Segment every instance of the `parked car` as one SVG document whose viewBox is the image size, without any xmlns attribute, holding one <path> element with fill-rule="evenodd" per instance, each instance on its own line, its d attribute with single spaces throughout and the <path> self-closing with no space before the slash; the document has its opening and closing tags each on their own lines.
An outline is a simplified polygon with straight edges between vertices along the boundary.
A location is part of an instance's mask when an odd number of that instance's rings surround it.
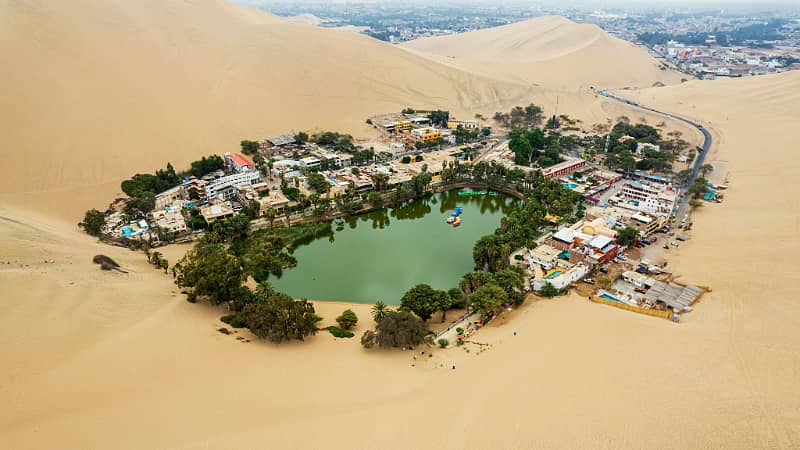
<svg viewBox="0 0 800 450">
<path fill-rule="evenodd" d="M 675 232 L 674 231 L 670 231 L 668 234 L 668 236 L 674 236 L 675 234 Z"/>
<path fill-rule="evenodd" d="M 595 284 L 595 281 L 591 278 L 584 278 L 583 281 L 584 282 L 588 284 Z"/>
<path fill-rule="evenodd" d="M 653 236 L 650 240 L 651 243 L 656 243 L 657 241 L 657 237 L 655 236 Z"/>
<path fill-rule="evenodd" d="M 638 273 L 643 274 L 647 273 L 647 269 L 644 267 L 641 266 L 637 267 L 635 271 Z"/>
<path fill-rule="evenodd" d="M 634 288 L 635 292 L 641 293 L 645 293 L 646 292 L 645 289 L 638 287 Z"/>
<path fill-rule="evenodd" d="M 676 240 L 679 241 L 686 241 L 686 239 L 684 237 L 680 236 L 676 237 Z"/>
<path fill-rule="evenodd" d="M 676 242 L 674 241 L 670 243 L 672 244 L 671 245 L 675 247 L 677 247 L 680 245 Z"/>
<path fill-rule="evenodd" d="M 628 260 L 626 259 L 628 258 L 624 255 L 621 254 L 617 256 L 618 259 L 622 261 Z"/>
<path fill-rule="evenodd" d="M 606 274 L 610 271 L 604 267 L 602 267 L 598 270 L 603 273 Z"/>
</svg>

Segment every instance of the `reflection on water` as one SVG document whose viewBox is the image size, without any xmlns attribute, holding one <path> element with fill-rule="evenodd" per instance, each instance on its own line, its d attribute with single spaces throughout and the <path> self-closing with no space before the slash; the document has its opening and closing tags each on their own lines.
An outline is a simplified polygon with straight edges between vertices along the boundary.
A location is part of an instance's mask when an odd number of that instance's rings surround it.
<svg viewBox="0 0 800 450">
<path fill-rule="evenodd" d="M 403 293 L 415 284 L 426 283 L 441 289 L 454 287 L 462 275 L 473 269 L 472 246 L 478 238 L 493 231 L 500 223 L 500 219 L 517 200 L 504 195 L 459 196 L 455 190 L 408 202 L 393 208 L 386 208 L 334 221 L 327 239 L 313 239 L 295 250 L 294 255 L 298 261 L 297 267 L 285 271 L 281 278 L 271 280 L 276 287 L 294 296 L 314 299 L 371 302 L 381 300 L 389 304 L 398 304 Z M 455 228 L 444 221 L 457 206 L 463 206 L 462 226 Z"/>
</svg>

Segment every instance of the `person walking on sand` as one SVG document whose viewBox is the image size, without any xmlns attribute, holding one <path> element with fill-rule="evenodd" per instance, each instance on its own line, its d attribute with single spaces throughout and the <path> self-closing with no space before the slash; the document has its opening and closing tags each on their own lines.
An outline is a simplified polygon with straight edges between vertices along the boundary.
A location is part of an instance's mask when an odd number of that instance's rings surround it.
<svg viewBox="0 0 800 450">
<path fill-rule="evenodd" d="M 455 370 L 456 368 L 455 362 L 452 366 L 452 370 Z"/>
</svg>

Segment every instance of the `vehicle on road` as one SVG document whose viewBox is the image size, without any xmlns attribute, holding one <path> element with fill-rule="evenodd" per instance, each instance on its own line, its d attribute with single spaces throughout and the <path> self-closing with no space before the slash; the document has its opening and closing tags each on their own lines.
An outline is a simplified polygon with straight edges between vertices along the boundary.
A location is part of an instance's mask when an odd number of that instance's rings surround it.
<svg viewBox="0 0 800 450">
<path fill-rule="evenodd" d="M 634 292 L 641 293 L 645 293 L 646 291 L 642 288 L 637 287 L 637 288 L 633 289 L 636 291 Z"/>
<path fill-rule="evenodd" d="M 677 247 L 680 245 L 676 242 L 674 241 L 670 243 L 672 244 L 671 245 L 675 247 Z"/>
<path fill-rule="evenodd" d="M 686 238 L 682 237 L 683 236 L 680 236 L 676 237 L 676 240 L 679 241 L 686 241 Z"/>
<path fill-rule="evenodd" d="M 591 284 L 595 284 L 595 281 L 591 278 L 584 278 L 583 281 L 584 283 Z"/>
<path fill-rule="evenodd" d="M 606 274 L 610 271 L 604 267 L 602 267 L 598 270 L 603 273 Z"/>
</svg>

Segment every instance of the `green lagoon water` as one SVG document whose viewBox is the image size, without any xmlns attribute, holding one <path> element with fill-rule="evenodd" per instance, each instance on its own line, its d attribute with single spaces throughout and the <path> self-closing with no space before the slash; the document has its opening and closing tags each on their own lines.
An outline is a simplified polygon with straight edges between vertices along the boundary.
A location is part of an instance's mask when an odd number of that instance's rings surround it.
<svg viewBox="0 0 800 450">
<path fill-rule="evenodd" d="M 455 288 L 462 275 L 473 270 L 472 249 L 475 241 L 498 227 L 504 214 L 517 200 L 499 193 L 495 196 L 459 196 L 455 190 L 411 202 L 401 206 L 335 221 L 332 236 L 318 239 L 295 250 L 294 255 L 298 262 L 297 267 L 285 271 L 280 279 L 271 278 L 271 283 L 279 290 L 298 298 L 374 303 L 379 300 L 391 305 L 398 305 L 404 292 L 416 284 L 425 283 L 439 289 Z M 461 226 L 455 227 L 444 222 L 457 205 L 463 207 Z"/>
</svg>

